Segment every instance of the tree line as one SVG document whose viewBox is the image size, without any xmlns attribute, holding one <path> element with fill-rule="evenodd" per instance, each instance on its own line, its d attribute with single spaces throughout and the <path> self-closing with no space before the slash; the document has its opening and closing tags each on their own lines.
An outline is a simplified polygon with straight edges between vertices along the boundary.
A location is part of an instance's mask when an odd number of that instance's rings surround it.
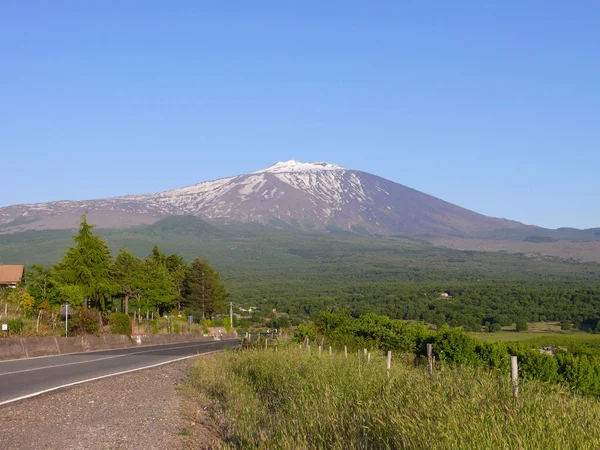
<svg viewBox="0 0 600 450">
<path fill-rule="evenodd" d="M 77 308 L 97 308 L 103 313 L 118 310 L 128 314 L 134 312 L 142 316 L 161 315 L 175 311 L 180 314 L 183 309 L 199 318 L 210 318 L 225 310 L 228 293 L 217 272 L 206 259 L 195 258 L 189 265 L 179 254 L 166 255 L 155 245 L 147 258 L 136 257 L 129 249 L 121 249 L 115 259 L 104 241 L 93 233 L 93 227 L 83 215 L 77 235 L 73 237 L 75 245 L 67 250 L 60 262 L 49 268 L 33 264 L 26 272 L 27 310 L 43 309 L 49 311 L 67 303 Z"/>
<path fill-rule="evenodd" d="M 352 317 L 359 317 L 371 312 L 388 316 L 394 319 L 421 321 L 439 326 L 463 327 L 466 331 L 481 331 L 483 326 L 492 331 L 500 327 L 531 322 L 561 322 L 566 329 L 575 326 L 585 330 L 600 329 L 600 282 L 589 280 L 538 280 L 506 279 L 500 280 L 429 282 L 356 282 L 343 286 L 334 286 L 316 283 L 307 283 L 301 287 L 283 286 L 275 282 L 262 284 L 255 294 L 250 286 L 245 297 L 262 310 L 276 309 L 289 314 L 291 319 L 314 320 L 322 312 L 334 308 L 347 310 Z"/>
</svg>

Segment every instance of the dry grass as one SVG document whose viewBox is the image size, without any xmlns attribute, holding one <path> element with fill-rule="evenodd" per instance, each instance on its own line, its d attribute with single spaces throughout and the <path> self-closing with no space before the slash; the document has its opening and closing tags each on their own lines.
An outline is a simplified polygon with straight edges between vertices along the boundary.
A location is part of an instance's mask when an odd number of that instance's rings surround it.
<svg viewBox="0 0 600 450">
<path fill-rule="evenodd" d="M 265 449 L 390 449 L 402 448 L 453 449 L 491 448 L 498 449 L 575 449 L 600 447 L 600 429 L 596 425 L 600 417 L 600 405 L 595 399 L 575 396 L 562 392 L 558 388 L 534 382 L 522 382 L 519 402 L 513 400 L 508 375 L 462 368 L 438 370 L 432 382 L 423 368 L 413 368 L 395 361 L 390 378 L 386 376 L 384 355 L 374 356 L 370 363 L 353 355 L 347 359 L 341 354 L 317 356 L 314 350 L 311 355 L 294 345 L 279 348 L 279 352 L 260 350 L 235 351 L 204 358 L 194 367 L 190 382 L 200 407 L 207 407 L 210 414 L 210 423 L 218 429 L 221 441 L 214 446 L 224 448 Z"/>
</svg>

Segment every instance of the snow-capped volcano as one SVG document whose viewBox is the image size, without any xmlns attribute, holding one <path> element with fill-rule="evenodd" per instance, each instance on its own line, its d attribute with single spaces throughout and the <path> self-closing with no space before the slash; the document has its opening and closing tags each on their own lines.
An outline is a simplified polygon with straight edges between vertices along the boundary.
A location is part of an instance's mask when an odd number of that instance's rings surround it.
<svg viewBox="0 0 600 450">
<path fill-rule="evenodd" d="M 249 174 L 209 181 L 179 189 L 152 194 L 134 195 L 91 201 L 66 201 L 38 204 L 18 205 L 0 208 L 0 233 L 35 228 L 71 228 L 77 225 L 80 215 L 87 212 L 90 221 L 101 227 L 123 227 L 152 223 L 164 217 L 174 215 L 195 215 L 209 221 L 223 223 L 257 223 L 278 227 L 289 227 L 306 230 L 331 230 L 373 234 L 421 236 L 426 235 L 466 235 L 470 233 L 508 227 L 523 227 L 521 223 L 487 217 L 451 204 L 404 186 L 364 172 L 346 169 L 338 165 L 324 162 L 306 163 L 293 160 L 277 163 L 265 169 Z"/>
<path fill-rule="evenodd" d="M 295 160 L 290 160 L 285 162 L 278 162 L 268 168 L 257 171 L 254 173 L 263 173 L 267 172 L 272 173 L 299 172 L 318 172 L 323 171 L 348 170 L 336 164 L 330 164 L 326 162 L 315 162 L 305 163 Z"/>
</svg>

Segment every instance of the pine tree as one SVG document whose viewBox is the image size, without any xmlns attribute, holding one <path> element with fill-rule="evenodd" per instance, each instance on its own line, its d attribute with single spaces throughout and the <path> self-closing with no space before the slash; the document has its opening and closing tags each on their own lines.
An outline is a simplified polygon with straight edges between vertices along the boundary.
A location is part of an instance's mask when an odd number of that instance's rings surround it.
<svg viewBox="0 0 600 450">
<path fill-rule="evenodd" d="M 196 258 L 188 269 L 183 282 L 184 290 L 184 296 L 188 307 L 200 310 L 204 318 L 211 317 L 217 312 L 223 311 L 225 307 L 225 301 L 229 294 L 220 280 L 220 276 L 207 261 Z"/>
<path fill-rule="evenodd" d="M 121 249 L 116 259 L 115 264 L 118 270 L 118 279 L 124 299 L 124 310 L 125 314 L 129 314 L 129 303 L 132 298 L 140 299 L 143 289 L 143 269 L 144 261 L 136 257 L 128 249 Z"/>
<path fill-rule="evenodd" d="M 143 268 L 143 286 L 142 298 L 139 306 L 142 312 L 148 316 L 150 311 L 157 309 L 161 312 L 168 311 L 175 307 L 178 294 L 176 287 L 165 265 L 158 260 L 153 258 L 149 258 L 144 261 Z"/>
<path fill-rule="evenodd" d="M 167 258 L 165 254 L 160 251 L 158 245 L 155 244 L 148 258 L 148 259 L 152 259 L 155 263 L 163 265 L 166 265 L 166 262 Z"/>
<path fill-rule="evenodd" d="M 178 293 L 177 302 L 178 311 L 181 312 L 181 303 L 183 299 L 184 280 L 188 266 L 187 265 L 181 256 L 177 254 L 173 254 L 166 258 L 166 266 L 171 278 L 175 285 L 176 289 Z"/>
<path fill-rule="evenodd" d="M 81 219 L 79 231 L 74 238 L 76 245 L 67 251 L 62 261 L 55 266 L 56 278 L 64 284 L 78 286 L 82 291 L 84 298 L 83 304 L 86 308 L 91 301 L 92 306 L 97 306 L 104 311 L 106 307 L 106 300 L 119 291 L 119 286 L 117 282 L 117 271 L 111 259 L 110 251 L 104 241 L 92 233 L 94 225 L 88 224 L 85 214 Z"/>
</svg>

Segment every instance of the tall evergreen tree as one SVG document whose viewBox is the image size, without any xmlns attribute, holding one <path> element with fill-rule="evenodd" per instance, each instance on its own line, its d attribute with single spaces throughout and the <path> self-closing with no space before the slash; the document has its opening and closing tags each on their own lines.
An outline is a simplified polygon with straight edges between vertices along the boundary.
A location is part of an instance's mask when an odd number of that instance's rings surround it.
<svg viewBox="0 0 600 450">
<path fill-rule="evenodd" d="M 165 254 L 160 251 L 158 245 L 155 244 L 153 247 L 151 252 L 148 258 L 149 259 L 153 260 L 156 264 L 166 265 L 166 262 L 167 258 Z"/>
<path fill-rule="evenodd" d="M 130 300 L 134 298 L 139 300 L 143 291 L 143 279 L 144 261 L 136 257 L 128 249 L 121 249 L 116 259 L 115 264 L 118 270 L 118 279 L 124 299 L 124 309 L 126 314 L 129 314 L 129 306 Z"/>
<path fill-rule="evenodd" d="M 119 286 L 117 282 L 117 271 L 111 259 L 110 251 L 104 241 L 97 236 L 93 234 L 93 225 L 88 224 L 86 216 L 82 216 L 78 234 L 74 237 L 75 247 L 70 248 L 64 256 L 62 261 L 55 266 L 56 278 L 64 284 L 78 286 L 83 294 L 84 298 L 83 306 L 87 307 L 89 302 L 102 310 L 106 310 L 106 300 L 119 291 Z"/>
<path fill-rule="evenodd" d="M 148 316 L 150 311 L 157 309 L 162 313 L 170 310 L 175 307 L 178 295 L 176 287 L 165 265 L 158 260 L 151 257 L 144 261 L 143 268 L 143 288 L 142 297 L 139 306 L 142 312 Z"/>
<path fill-rule="evenodd" d="M 178 295 L 177 299 L 177 303 L 178 311 L 181 312 L 181 304 L 183 299 L 184 281 L 186 273 L 188 267 L 186 263 L 181 256 L 177 254 L 173 254 L 166 258 L 166 266 L 171 278 L 175 285 Z"/>
<path fill-rule="evenodd" d="M 196 258 L 186 272 L 183 284 L 184 288 L 184 296 L 187 306 L 201 311 L 203 317 L 211 317 L 218 312 L 224 311 L 225 307 L 225 301 L 229 294 L 220 279 L 220 275 L 214 269 L 207 261 Z"/>
</svg>

